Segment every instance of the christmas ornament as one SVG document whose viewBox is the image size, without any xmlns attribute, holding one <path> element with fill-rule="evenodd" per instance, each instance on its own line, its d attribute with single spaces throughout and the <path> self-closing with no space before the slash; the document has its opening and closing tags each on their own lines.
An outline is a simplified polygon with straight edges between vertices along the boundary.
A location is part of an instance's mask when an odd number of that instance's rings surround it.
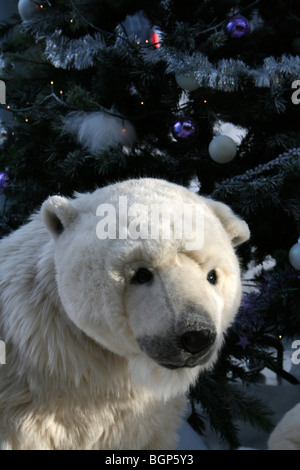
<svg viewBox="0 0 300 470">
<path fill-rule="evenodd" d="M 244 17 L 238 14 L 232 17 L 228 20 L 226 22 L 224 26 L 224 29 L 227 34 L 230 38 L 241 38 L 246 36 L 250 33 L 251 29 L 250 23 L 247 18 Z"/>
<path fill-rule="evenodd" d="M 198 133 L 198 128 L 197 124 L 194 119 L 191 118 L 186 116 L 185 116 L 178 118 L 175 122 L 172 127 L 172 134 L 174 138 L 178 141 L 183 142 L 188 142 L 193 140 L 197 137 Z"/>
<path fill-rule="evenodd" d="M 1 195 L 4 191 L 5 187 L 7 187 L 8 184 L 10 179 L 9 174 L 7 170 L 3 171 L 5 172 L 0 172 L 0 193 Z"/>
<path fill-rule="evenodd" d="M 248 336 L 241 336 L 240 335 L 239 340 L 236 344 L 242 346 L 243 350 L 245 350 L 247 346 L 247 345 L 251 344 L 248 338 L 246 337 Z"/>
<path fill-rule="evenodd" d="M 235 156 L 237 152 L 237 147 L 234 141 L 229 137 L 224 135 L 220 135 L 213 138 L 209 145 L 208 151 L 211 157 L 214 161 L 222 164 L 230 162 Z"/>
<path fill-rule="evenodd" d="M 199 88 L 199 84 L 196 81 L 193 74 L 189 73 L 185 74 L 176 74 L 175 77 L 177 83 L 183 90 L 188 91 L 193 91 Z"/>
<path fill-rule="evenodd" d="M 159 40 L 159 32 L 152 28 L 149 21 L 142 10 L 132 15 L 127 15 L 123 23 L 121 28 L 118 26 L 117 31 L 121 34 L 123 29 L 125 29 L 128 35 L 134 34 L 136 38 L 137 44 L 153 44 L 156 48 L 160 47 Z"/>
<path fill-rule="evenodd" d="M 41 11 L 40 4 L 38 1 L 30 0 L 19 0 L 18 5 L 18 10 L 21 17 L 23 21 L 29 20 L 36 14 Z"/>
<path fill-rule="evenodd" d="M 297 243 L 293 245 L 289 252 L 289 260 L 294 269 L 299 270 L 300 270 L 300 238 L 299 238 Z"/>
<path fill-rule="evenodd" d="M 124 146 L 131 147 L 134 143 L 136 139 L 136 134 L 134 126 L 128 121 L 116 116 L 112 115 L 112 111 L 108 112 L 98 111 L 100 112 L 92 112 L 88 113 L 84 112 L 71 112 L 66 116 L 63 131 L 76 137 L 77 141 L 91 152 L 94 153 L 100 150 L 107 149 L 111 147 Z"/>
</svg>

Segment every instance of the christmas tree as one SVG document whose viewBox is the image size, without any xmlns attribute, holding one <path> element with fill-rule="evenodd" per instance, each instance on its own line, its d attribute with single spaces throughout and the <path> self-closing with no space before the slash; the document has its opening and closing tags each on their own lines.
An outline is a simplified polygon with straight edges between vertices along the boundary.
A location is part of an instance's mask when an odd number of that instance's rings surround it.
<svg viewBox="0 0 300 470">
<path fill-rule="evenodd" d="M 271 429 L 267 407 L 235 385 L 255 383 L 261 370 L 266 367 L 292 383 L 298 383 L 282 367 L 283 339 L 300 339 L 300 241 L 300 137 L 299 130 L 300 92 L 300 18 L 297 0 L 271 2 L 267 0 L 201 1 L 154 0 L 141 2 L 133 0 L 20 0 L 18 13 L 1 24 L 1 61 L 0 78 L 6 85 L 6 103 L 1 106 L 10 112 L 10 120 L 1 124 L 0 189 L 5 198 L 0 221 L 0 231 L 2 236 L 24 223 L 49 195 L 89 191 L 113 182 L 135 177 L 159 177 L 188 187 L 193 181 L 200 193 L 226 203 L 250 225 L 251 241 L 240 248 L 238 253 L 244 270 L 270 260 L 268 269 L 262 269 L 252 280 L 253 290 L 246 292 L 235 323 L 228 333 L 220 358 L 213 371 L 200 376 L 197 385 L 190 391 L 191 407 L 190 424 L 200 433 L 204 432 L 204 417 L 208 418 L 212 427 L 234 448 L 239 445 L 238 430 L 233 422 L 237 416 L 265 429 Z M 228 135 L 229 123 L 235 134 Z"/>
</svg>

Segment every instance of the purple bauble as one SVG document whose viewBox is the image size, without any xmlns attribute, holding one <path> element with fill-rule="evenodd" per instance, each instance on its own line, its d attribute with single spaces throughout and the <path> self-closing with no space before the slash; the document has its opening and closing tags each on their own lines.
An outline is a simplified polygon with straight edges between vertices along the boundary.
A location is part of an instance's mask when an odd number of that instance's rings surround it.
<svg viewBox="0 0 300 470">
<path fill-rule="evenodd" d="M 173 125 L 172 128 L 172 133 L 174 138 L 178 141 L 187 142 L 192 140 L 197 136 L 198 132 L 198 127 L 194 119 L 184 116 L 182 117 L 177 119 Z"/>
<path fill-rule="evenodd" d="M 0 194 L 3 193 L 5 186 L 6 188 L 9 182 L 9 176 L 7 172 L 0 172 Z"/>
<path fill-rule="evenodd" d="M 224 28 L 226 32 L 230 38 L 241 38 L 246 36 L 250 33 L 251 29 L 250 23 L 249 23 L 248 19 L 240 15 L 236 15 L 227 20 L 224 27 Z"/>
</svg>

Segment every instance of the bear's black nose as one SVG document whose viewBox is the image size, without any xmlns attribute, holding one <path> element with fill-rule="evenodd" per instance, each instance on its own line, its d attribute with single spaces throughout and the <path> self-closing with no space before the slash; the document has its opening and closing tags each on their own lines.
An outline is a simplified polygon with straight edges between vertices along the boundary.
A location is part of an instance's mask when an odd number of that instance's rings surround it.
<svg viewBox="0 0 300 470">
<path fill-rule="evenodd" d="M 192 354 L 196 354 L 207 349 L 214 343 L 216 335 L 213 331 L 206 329 L 198 331 L 191 331 L 187 332 L 181 336 L 181 343 L 184 349 L 188 352 Z"/>
</svg>

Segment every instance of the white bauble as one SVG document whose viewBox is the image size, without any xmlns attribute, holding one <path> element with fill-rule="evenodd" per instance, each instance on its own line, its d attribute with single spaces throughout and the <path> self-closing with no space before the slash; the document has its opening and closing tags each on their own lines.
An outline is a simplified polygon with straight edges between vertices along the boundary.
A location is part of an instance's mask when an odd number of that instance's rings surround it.
<svg viewBox="0 0 300 470">
<path fill-rule="evenodd" d="M 134 126 L 128 121 L 101 111 L 97 112 L 71 112 L 66 116 L 63 131 L 73 135 L 81 145 L 93 153 L 112 147 L 122 146 L 131 147 L 134 143 L 136 139 L 136 134 Z"/>
<path fill-rule="evenodd" d="M 40 7 L 39 6 L 35 1 L 29 0 L 19 0 L 18 5 L 18 10 L 21 17 L 23 21 L 30 20 L 34 15 L 40 11 Z"/>
<path fill-rule="evenodd" d="M 293 245 L 289 252 L 289 259 L 290 263 L 296 270 L 300 270 L 300 240 L 294 245 Z"/>
<path fill-rule="evenodd" d="M 235 156 L 237 152 L 237 147 L 234 141 L 229 137 L 224 135 L 220 135 L 213 138 L 209 145 L 208 151 L 210 155 L 213 160 L 219 163 L 227 163 L 231 161 Z"/>
<path fill-rule="evenodd" d="M 193 91 L 198 88 L 199 88 L 199 84 L 196 82 L 192 73 L 188 73 L 184 74 L 176 74 L 175 77 L 177 83 L 183 90 L 188 91 Z"/>
</svg>

